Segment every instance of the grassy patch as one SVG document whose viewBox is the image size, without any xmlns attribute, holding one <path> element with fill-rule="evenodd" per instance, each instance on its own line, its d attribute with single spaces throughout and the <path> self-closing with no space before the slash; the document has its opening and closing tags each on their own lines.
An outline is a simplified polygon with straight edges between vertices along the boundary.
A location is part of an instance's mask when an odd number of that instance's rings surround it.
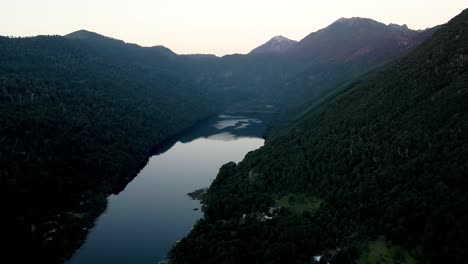
<svg viewBox="0 0 468 264">
<path fill-rule="evenodd" d="M 415 259 L 405 250 L 399 246 L 389 245 L 384 239 L 380 239 L 368 243 L 367 247 L 364 252 L 357 261 L 358 264 L 374 264 L 378 263 L 383 264 L 399 264 L 397 263 L 413 264 L 417 263 Z"/>
<path fill-rule="evenodd" d="M 319 208 L 322 202 L 323 201 L 316 197 L 305 194 L 289 194 L 284 196 L 283 196 L 276 200 L 276 206 L 288 209 L 292 212 L 296 214 L 301 214 L 304 212 L 315 213 Z"/>
</svg>

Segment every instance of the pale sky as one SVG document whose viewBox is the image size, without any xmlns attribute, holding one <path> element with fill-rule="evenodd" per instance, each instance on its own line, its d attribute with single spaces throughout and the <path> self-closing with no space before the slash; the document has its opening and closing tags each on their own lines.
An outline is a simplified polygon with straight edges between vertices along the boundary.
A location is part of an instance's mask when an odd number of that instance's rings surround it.
<svg viewBox="0 0 468 264">
<path fill-rule="evenodd" d="M 412 29 L 422 29 L 444 23 L 468 7 L 468 0 L 395 0 L 389 1 L 371 0 L 193 0 L 12 0 L 0 0 L 0 35 L 9 36 L 62 35 L 81 29 L 89 30 L 108 36 L 144 46 L 163 45 L 180 54 L 205 53 L 220 55 L 236 53 L 246 53 L 276 35 L 283 35 L 292 39 L 299 40 L 309 34 L 330 24 L 341 17 L 368 17 L 384 23 L 406 24 Z"/>
</svg>

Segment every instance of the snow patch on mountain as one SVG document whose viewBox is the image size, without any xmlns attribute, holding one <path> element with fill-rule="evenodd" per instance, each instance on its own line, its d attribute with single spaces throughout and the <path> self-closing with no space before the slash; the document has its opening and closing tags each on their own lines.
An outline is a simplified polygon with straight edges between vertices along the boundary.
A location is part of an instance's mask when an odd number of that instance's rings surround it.
<svg viewBox="0 0 468 264">
<path fill-rule="evenodd" d="M 297 44 L 297 41 L 289 39 L 283 36 L 279 35 L 270 39 L 269 41 L 262 45 L 256 48 L 249 53 L 253 54 L 272 53 L 282 53 L 288 50 Z"/>
</svg>

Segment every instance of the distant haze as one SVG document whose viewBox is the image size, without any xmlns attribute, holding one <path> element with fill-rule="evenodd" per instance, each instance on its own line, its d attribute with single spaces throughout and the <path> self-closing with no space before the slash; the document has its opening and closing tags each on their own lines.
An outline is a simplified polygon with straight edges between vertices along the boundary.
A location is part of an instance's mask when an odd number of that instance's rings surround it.
<svg viewBox="0 0 468 264">
<path fill-rule="evenodd" d="M 304 0 L 134 0 L 82 0 L 78 1 L 60 0 L 3 0 L 0 12 L 0 35 L 9 36 L 62 35 L 81 29 L 85 29 L 133 43 L 145 46 L 163 45 L 180 54 L 200 53 L 221 55 L 236 53 L 246 53 L 276 35 L 281 35 L 298 41 L 310 33 L 326 26 L 341 17 L 366 17 L 385 23 L 407 24 L 411 29 L 422 29 L 444 23 L 468 7 L 468 0 L 395 0 L 391 1 L 369 0 L 328 0 L 324 1 Z"/>
</svg>

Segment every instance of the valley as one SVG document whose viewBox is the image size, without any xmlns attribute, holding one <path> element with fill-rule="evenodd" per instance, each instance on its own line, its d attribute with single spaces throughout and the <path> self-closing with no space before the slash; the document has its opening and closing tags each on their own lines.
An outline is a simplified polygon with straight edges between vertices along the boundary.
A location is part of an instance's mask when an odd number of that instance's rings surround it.
<svg viewBox="0 0 468 264">
<path fill-rule="evenodd" d="M 386 24 L 367 18 L 342 18 L 298 41 L 277 36 L 248 53 L 222 56 L 196 54 L 180 55 L 163 46 L 144 47 L 84 30 L 60 36 L 0 37 L 0 190 L 1 194 L 6 258 L 13 257 L 18 262 L 75 263 L 151 263 L 162 260 L 171 263 L 309 263 L 330 261 L 334 263 L 432 263 L 448 261 L 462 264 L 466 256 L 468 215 L 466 211 L 467 163 L 468 14 L 466 10 L 446 24 L 423 30 L 413 30 L 404 25 Z M 208 188 L 202 204 L 191 200 L 187 194 L 201 188 Z"/>
</svg>

